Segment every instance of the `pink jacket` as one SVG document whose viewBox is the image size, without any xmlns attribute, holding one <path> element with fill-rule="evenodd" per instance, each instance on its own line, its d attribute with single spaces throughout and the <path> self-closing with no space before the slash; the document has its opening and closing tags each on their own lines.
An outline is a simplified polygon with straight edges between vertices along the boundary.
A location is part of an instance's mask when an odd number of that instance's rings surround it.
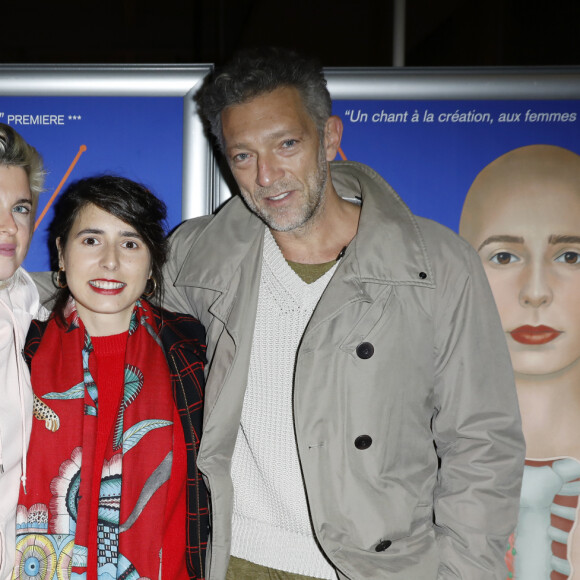
<svg viewBox="0 0 580 580">
<path fill-rule="evenodd" d="M 32 318 L 36 316 L 40 308 L 38 293 L 32 280 L 23 268 L 19 268 L 7 286 L 0 288 L 0 580 L 7 580 L 11 577 L 15 554 L 15 516 L 21 478 L 24 485 L 26 477 L 26 452 L 31 428 L 33 405 L 33 399 L 28 368 L 22 355 L 26 335 Z"/>
</svg>

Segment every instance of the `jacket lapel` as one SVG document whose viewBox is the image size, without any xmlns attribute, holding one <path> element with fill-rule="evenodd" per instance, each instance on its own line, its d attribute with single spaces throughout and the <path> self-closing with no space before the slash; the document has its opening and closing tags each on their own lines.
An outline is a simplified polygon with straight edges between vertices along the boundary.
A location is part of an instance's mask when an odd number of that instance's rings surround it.
<svg viewBox="0 0 580 580">
<path fill-rule="evenodd" d="M 349 246 L 313 315 L 308 327 L 308 333 L 324 321 L 334 317 L 344 308 L 358 302 L 372 303 L 378 292 L 382 292 L 385 285 L 412 285 L 434 287 L 432 267 L 426 251 L 426 245 L 414 216 L 386 181 L 370 168 L 355 162 L 331 163 L 331 173 L 334 186 L 342 197 L 357 197 L 362 200 L 361 214 L 358 232 Z"/>
<path fill-rule="evenodd" d="M 205 306 L 216 320 L 206 323 L 208 346 L 209 371 L 207 383 L 204 417 L 204 434 L 200 450 L 200 465 L 231 453 L 235 443 L 245 388 L 240 388 L 247 379 L 260 276 L 264 226 L 260 220 L 250 213 L 239 198 L 234 198 L 227 205 L 223 213 L 218 213 L 209 223 L 190 248 L 185 267 L 177 278 L 176 284 L 201 289 L 203 296 L 214 293 L 215 297 Z"/>
</svg>

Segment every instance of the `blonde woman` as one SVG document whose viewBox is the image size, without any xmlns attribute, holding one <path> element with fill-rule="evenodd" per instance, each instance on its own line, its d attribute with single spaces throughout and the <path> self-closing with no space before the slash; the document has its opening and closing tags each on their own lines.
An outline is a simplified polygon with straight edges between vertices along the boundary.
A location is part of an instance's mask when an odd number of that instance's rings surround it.
<svg viewBox="0 0 580 580">
<path fill-rule="evenodd" d="M 38 293 L 33 282 L 21 265 L 27 253 L 33 230 L 34 216 L 39 194 L 45 181 L 42 159 L 35 149 L 8 125 L 0 124 L 0 579 L 10 578 L 15 554 L 15 518 L 20 482 L 26 485 L 26 451 L 30 433 L 33 403 L 29 372 L 21 354 L 28 329 L 32 319 L 40 309 Z"/>
</svg>

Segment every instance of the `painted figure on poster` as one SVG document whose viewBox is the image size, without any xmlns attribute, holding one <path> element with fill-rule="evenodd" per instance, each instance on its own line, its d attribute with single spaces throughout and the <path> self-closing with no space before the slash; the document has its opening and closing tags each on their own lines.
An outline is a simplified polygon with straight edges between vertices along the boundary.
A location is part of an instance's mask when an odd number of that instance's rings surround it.
<svg viewBox="0 0 580 580">
<path fill-rule="evenodd" d="M 482 260 L 500 313 L 514 368 L 527 451 L 518 526 L 515 534 L 514 577 L 527 580 L 558 580 L 580 576 L 580 534 L 576 529 L 579 516 L 580 470 L 580 156 L 566 149 L 550 145 L 532 145 L 512 150 L 492 162 L 479 173 L 468 192 L 461 217 L 460 232 L 477 250 Z"/>
</svg>

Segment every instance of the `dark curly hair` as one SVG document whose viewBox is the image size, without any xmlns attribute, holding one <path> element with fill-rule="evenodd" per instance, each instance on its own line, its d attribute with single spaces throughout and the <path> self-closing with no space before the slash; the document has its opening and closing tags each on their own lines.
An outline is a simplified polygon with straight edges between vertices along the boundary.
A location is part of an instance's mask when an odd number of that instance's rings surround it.
<svg viewBox="0 0 580 580">
<path fill-rule="evenodd" d="M 81 210 L 90 204 L 92 204 L 133 227 L 143 239 L 150 253 L 152 268 L 152 278 L 156 282 L 153 295 L 147 299 L 160 303 L 162 298 L 161 294 L 163 286 L 162 269 L 167 259 L 168 243 L 165 230 L 166 205 L 144 186 L 129 179 L 113 175 L 102 175 L 82 179 L 70 184 L 57 201 L 54 207 L 54 217 L 49 227 L 49 245 L 51 253 L 51 267 L 55 273 L 58 269 L 58 253 L 55 241 L 60 238 L 61 249 L 66 246 L 70 232 Z M 70 295 L 69 287 L 57 289 L 53 311 L 59 320 L 64 323 L 64 309 Z"/>
<path fill-rule="evenodd" d="M 291 50 L 273 47 L 246 50 L 237 54 L 231 62 L 207 75 L 201 88 L 195 96 L 199 111 L 223 152 L 224 146 L 221 119 L 221 112 L 230 106 L 247 102 L 255 97 L 283 87 L 294 87 L 299 91 L 306 109 L 317 126 L 318 132 L 322 134 L 326 122 L 332 113 L 332 103 L 321 65 L 314 59 L 306 58 Z"/>
</svg>

